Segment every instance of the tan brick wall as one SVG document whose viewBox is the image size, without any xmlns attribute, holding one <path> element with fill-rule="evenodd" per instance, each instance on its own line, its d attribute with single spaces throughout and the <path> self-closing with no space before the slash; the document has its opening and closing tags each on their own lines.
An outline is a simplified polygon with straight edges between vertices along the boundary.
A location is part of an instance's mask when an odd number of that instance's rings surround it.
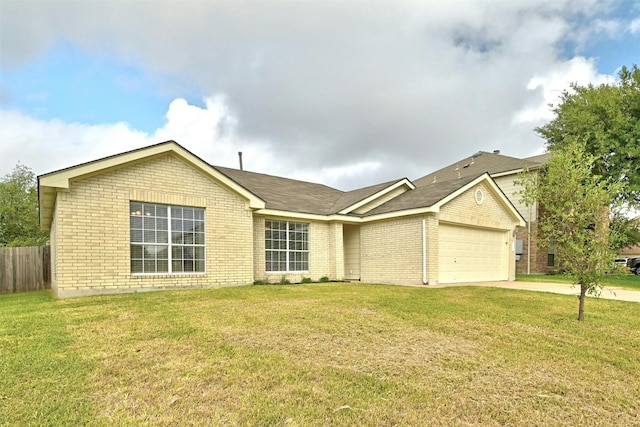
<svg viewBox="0 0 640 427">
<path fill-rule="evenodd" d="M 310 278 L 315 281 L 326 275 L 331 280 L 342 280 L 344 267 L 342 244 L 342 224 L 313 221 L 272 216 L 267 217 L 260 215 L 255 215 L 253 222 L 254 236 L 254 245 L 253 254 L 255 262 L 253 268 L 255 280 L 266 281 L 273 283 L 277 283 L 284 277 L 292 283 L 298 283 L 304 278 Z M 265 219 L 299 222 L 309 224 L 309 271 L 292 273 L 282 272 L 265 272 Z"/>
<path fill-rule="evenodd" d="M 516 223 L 512 217 L 507 213 L 506 209 L 486 184 L 482 183 L 466 191 L 442 207 L 439 214 L 439 220 L 443 221 L 488 228 L 501 229 L 513 229 Z M 477 204 L 475 200 L 475 192 L 477 188 L 483 191 L 484 198 L 481 204 Z"/>
<path fill-rule="evenodd" d="M 475 227 L 509 231 L 509 263 L 508 276 L 509 280 L 515 280 L 515 238 L 512 232 L 517 223 L 489 186 L 482 184 L 470 189 L 443 206 L 438 214 L 421 215 L 362 224 L 360 228 L 361 242 L 361 280 L 368 282 L 410 284 L 423 284 L 423 262 L 422 229 L 424 220 L 426 236 L 426 279 L 428 284 L 437 284 L 439 280 L 439 228 L 440 222 L 465 225 Z M 483 190 L 484 198 L 481 204 L 475 202 L 475 192 L 478 187 Z"/>
<path fill-rule="evenodd" d="M 435 214 L 424 216 L 426 226 L 427 246 L 427 284 L 432 285 L 438 284 L 439 280 L 439 215 Z"/>
<path fill-rule="evenodd" d="M 57 259 L 58 261 L 56 243 L 57 235 L 56 217 L 54 214 L 52 221 L 50 231 L 50 246 L 51 244 L 50 252 L 51 262 L 50 260 L 51 270 L 51 288 L 56 295 L 57 293 L 57 266 L 58 268 Z"/>
<path fill-rule="evenodd" d="M 105 293 L 188 287 L 207 287 L 241 285 L 253 283 L 253 245 L 252 214 L 244 200 L 212 179 L 171 154 L 71 182 L 69 191 L 58 194 L 54 219 L 55 238 L 53 240 L 57 291 L 60 297 L 86 294 Z M 148 275 L 132 275 L 130 271 L 129 204 L 132 200 L 137 201 L 199 207 L 205 208 L 206 220 L 206 272 L 198 274 Z"/>
<path fill-rule="evenodd" d="M 329 273 L 330 280 L 343 280 L 345 276 L 344 267 L 344 241 L 343 224 L 341 223 L 333 222 L 328 224 L 329 232 L 330 257 L 331 263 Z"/>
<path fill-rule="evenodd" d="M 361 243 L 361 280 L 365 282 L 411 284 L 422 283 L 422 216 L 414 216 L 362 224 L 360 229 Z"/>
</svg>

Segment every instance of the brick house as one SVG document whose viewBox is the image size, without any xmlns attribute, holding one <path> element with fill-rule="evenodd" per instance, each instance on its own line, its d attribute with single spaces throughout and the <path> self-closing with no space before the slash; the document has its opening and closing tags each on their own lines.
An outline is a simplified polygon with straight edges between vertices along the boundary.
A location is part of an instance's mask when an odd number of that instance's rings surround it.
<svg viewBox="0 0 640 427">
<path fill-rule="evenodd" d="M 284 278 L 296 283 L 304 279 L 357 280 L 380 283 L 427 284 L 515 279 L 516 229 L 525 225 L 525 220 L 492 177 L 484 171 L 450 179 L 419 180 L 414 183 L 405 178 L 347 192 L 317 184 L 229 168 L 212 166 L 175 142 L 170 141 L 38 176 L 41 228 L 51 232 L 52 270 L 52 289 L 58 297 L 168 289 L 246 285 L 258 280 L 276 282 Z"/>
<path fill-rule="evenodd" d="M 543 247 L 537 243 L 538 205 L 526 206 L 520 201 L 521 197 L 518 193 L 519 189 L 514 182 L 525 167 L 534 173 L 544 164 L 548 161 L 549 154 L 545 154 L 527 158 L 516 158 L 503 155 L 497 150 L 492 152 L 480 151 L 473 155 L 433 172 L 414 181 L 416 187 L 436 183 L 443 180 L 462 179 L 476 175 L 481 172 L 487 172 L 502 191 L 526 221 L 527 225 L 518 227 L 516 233 L 516 272 L 523 274 L 543 274 L 555 269 L 555 255 L 552 248 Z"/>
</svg>

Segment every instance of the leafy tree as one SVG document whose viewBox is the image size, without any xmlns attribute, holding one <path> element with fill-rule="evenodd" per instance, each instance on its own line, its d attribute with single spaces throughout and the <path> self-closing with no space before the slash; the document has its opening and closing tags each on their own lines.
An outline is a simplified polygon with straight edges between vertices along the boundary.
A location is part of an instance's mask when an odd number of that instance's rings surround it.
<svg viewBox="0 0 640 427">
<path fill-rule="evenodd" d="M 563 92 L 560 103 L 553 108 L 556 117 L 547 124 L 536 129 L 537 133 L 546 139 L 549 151 L 561 148 L 577 139 L 585 142 L 585 150 L 594 157 L 594 172 L 605 177 L 625 183 L 625 188 L 616 196 L 633 205 L 640 203 L 640 69 L 634 64 L 631 69 L 622 66 L 618 81 L 609 84 L 581 86 L 573 84 L 570 90 Z"/>
<path fill-rule="evenodd" d="M 609 270 L 615 256 L 610 246 L 611 232 L 609 226 L 609 214 L 611 207 L 611 194 L 616 194 L 622 189 L 623 183 L 594 173 L 598 167 L 596 158 L 586 152 L 585 143 L 569 137 L 561 146 L 556 146 L 547 164 L 536 174 L 527 171 L 520 176 L 517 183 L 523 188 L 521 194 L 524 202 L 530 205 L 537 200 L 539 204 L 541 213 L 539 219 L 539 242 L 543 245 L 554 246 L 561 268 L 573 275 L 576 284 L 580 286 L 578 320 L 584 320 L 584 312 L 585 298 L 587 294 L 599 295 L 602 288 L 601 281 L 604 274 Z"/>
<path fill-rule="evenodd" d="M 612 233 L 612 237 L 610 245 L 613 250 L 617 250 L 637 244 L 640 240 L 640 232 L 638 219 L 631 219 L 623 212 L 615 212 L 611 219 L 610 226 Z"/>
<path fill-rule="evenodd" d="M 11 173 L 7 174 L 0 182 L 0 246 L 38 246 L 44 244 L 48 239 L 48 233 L 40 231 L 39 222 L 38 197 L 35 174 L 27 167 L 18 163 Z"/>
</svg>

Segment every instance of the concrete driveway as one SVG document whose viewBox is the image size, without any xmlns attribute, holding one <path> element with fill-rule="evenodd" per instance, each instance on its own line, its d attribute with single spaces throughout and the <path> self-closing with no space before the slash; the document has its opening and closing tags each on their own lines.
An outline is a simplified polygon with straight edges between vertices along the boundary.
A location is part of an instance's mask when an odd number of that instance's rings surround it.
<svg viewBox="0 0 640 427">
<path fill-rule="evenodd" d="M 546 292 L 579 296 L 580 286 L 557 283 L 531 282 L 515 281 L 513 282 L 503 281 L 497 282 L 480 282 L 468 283 L 448 284 L 428 285 L 435 288 L 441 287 L 462 286 L 474 286 L 493 287 L 524 290 L 531 291 Z M 600 298 L 624 301 L 640 302 L 640 291 L 631 290 L 614 287 L 604 287 L 601 294 Z"/>
</svg>

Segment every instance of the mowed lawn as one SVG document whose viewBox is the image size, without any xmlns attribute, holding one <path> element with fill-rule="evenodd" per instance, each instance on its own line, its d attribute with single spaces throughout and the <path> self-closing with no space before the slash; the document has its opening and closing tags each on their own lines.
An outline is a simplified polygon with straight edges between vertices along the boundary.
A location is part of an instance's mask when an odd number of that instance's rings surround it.
<svg viewBox="0 0 640 427">
<path fill-rule="evenodd" d="M 587 321 L 577 323 L 577 299 L 573 296 L 480 287 L 427 288 L 358 284 L 330 283 L 326 284 L 260 286 L 136 294 L 56 300 L 48 291 L 0 296 L 0 424 L 15 426 L 101 425 L 206 426 L 389 426 L 524 425 L 547 426 L 640 426 L 640 303 L 587 299 Z"/>
<path fill-rule="evenodd" d="M 602 283 L 605 289 L 624 288 L 622 289 L 636 290 L 640 291 L 640 275 L 630 274 L 612 274 L 605 276 Z M 570 284 L 576 282 L 572 276 L 565 274 L 557 274 L 553 275 L 537 274 L 528 275 L 524 274 L 517 274 L 517 281 L 561 283 L 566 283 Z"/>
</svg>

